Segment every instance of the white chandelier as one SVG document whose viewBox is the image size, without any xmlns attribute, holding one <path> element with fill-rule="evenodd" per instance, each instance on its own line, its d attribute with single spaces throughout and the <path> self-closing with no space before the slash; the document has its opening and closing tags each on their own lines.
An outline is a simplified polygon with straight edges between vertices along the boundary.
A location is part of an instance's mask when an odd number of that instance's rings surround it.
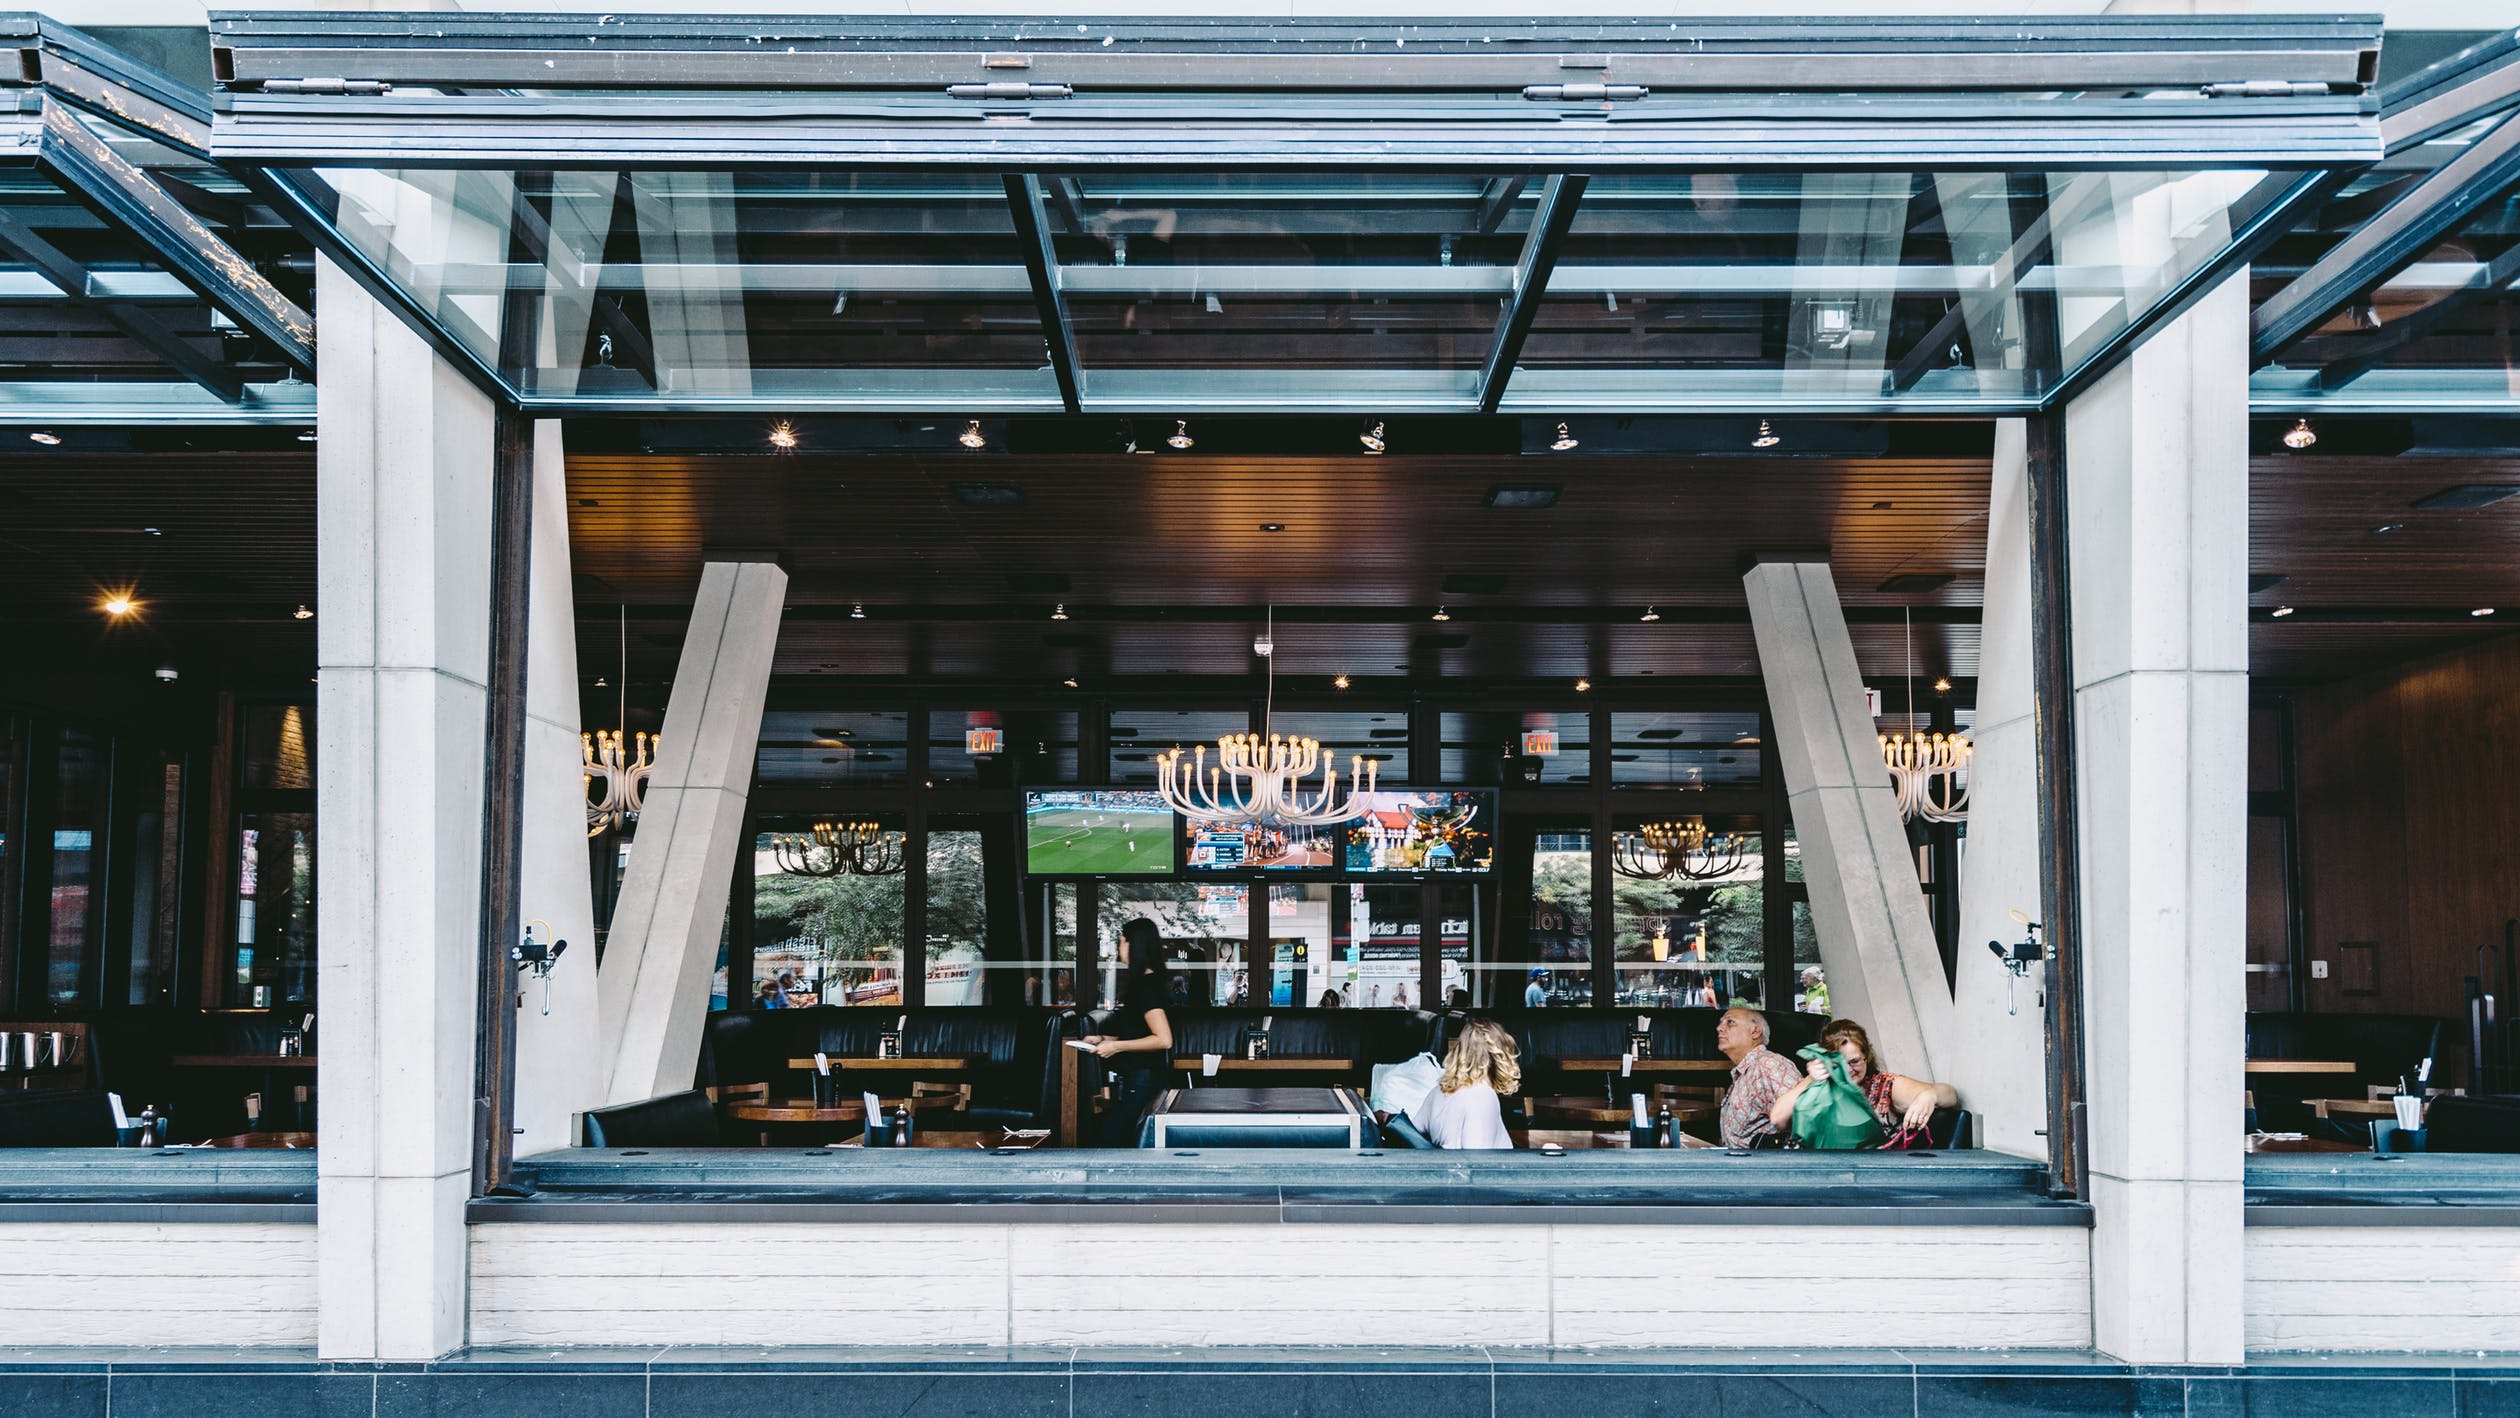
<svg viewBox="0 0 2520 1418">
<path fill-rule="evenodd" d="M 1160 792 L 1166 806 L 1198 826 L 1249 825 L 1265 829 L 1325 826 L 1349 821 L 1358 814 L 1356 795 L 1375 791 L 1379 766 L 1356 754 L 1343 782 L 1332 755 L 1324 756 L 1319 740 L 1265 732 L 1274 709 L 1273 607 L 1253 650 L 1269 663 L 1262 732 L 1227 735 L 1219 740 L 1217 764 L 1207 765 L 1204 744 L 1193 749 L 1186 761 L 1178 745 L 1156 759 Z M 1305 787 L 1317 768 L 1321 777 L 1317 790 Z"/>
<path fill-rule="evenodd" d="M 1968 793 L 1965 780 L 1973 755 L 1973 746 L 1963 734 L 1926 733 L 1914 727 L 1913 684 L 1914 668 L 1911 624 L 1908 630 L 1908 733 L 1878 736 L 1885 764 L 1890 773 L 1896 801 L 1903 820 L 1942 823 L 1966 820 Z"/>
<path fill-rule="evenodd" d="M 588 834 L 591 838 L 636 820 L 642 808 L 645 786 L 652 773 L 651 749 L 661 743 L 661 735 L 653 736 L 643 731 L 635 735 L 635 758 L 631 753 L 622 732 L 601 731 L 582 735 L 582 788 L 586 791 Z"/>
</svg>

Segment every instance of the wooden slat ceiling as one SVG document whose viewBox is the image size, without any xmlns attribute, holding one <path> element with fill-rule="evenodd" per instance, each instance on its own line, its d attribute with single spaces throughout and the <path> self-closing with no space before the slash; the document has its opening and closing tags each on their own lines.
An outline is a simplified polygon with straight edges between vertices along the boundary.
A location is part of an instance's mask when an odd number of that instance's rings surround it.
<svg viewBox="0 0 2520 1418">
<path fill-rule="evenodd" d="M 1828 546 L 1869 674 L 1897 675 L 1906 659 L 1897 608 L 1914 605 L 1920 674 L 1975 674 L 1986 470 L 1968 460 L 1535 457 L 1243 458 L 1200 456 L 981 458 L 580 455 L 569 464 L 583 679 L 615 666 L 615 605 L 628 604 L 633 680 L 651 688 L 669 676 L 702 556 L 783 552 L 795 577 L 777 668 L 782 675 L 1039 682 L 1250 675 L 1250 609 L 1277 602 L 1283 675 L 1503 681 L 1753 676 L 1757 666 L 1737 587 L 1747 553 Z M 313 665 L 313 625 L 289 614 L 314 598 L 313 451 L 290 443 L 232 452 L 158 445 L 101 454 L 18 445 L 0 440 L 0 626 L 19 674 L 44 662 L 140 668 L 166 661 L 280 683 Z M 2520 483 L 2520 459 L 2276 455 L 2253 460 L 2252 570 L 2286 578 L 2252 604 L 2301 606 L 2301 615 L 2252 625 L 2253 670 L 2274 679 L 2329 679 L 2503 630 L 2520 611 L 2520 498 L 2478 509 L 2414 509 L 2412 502 L 2453 484 Z M 1516 513 L 1484 505 L 1492 483 L 1558 483 L 1557 507 Z M 148 607 L 140 623 L 105 628 L 93 607 L 101 591 L 129 586 Z M 965 480 L 1022 486 L 1022 508 L 971 509 L 953 495 Z M 1904 596 L 1876 589 L 1893 573 L 1952 574 L 1942 589 Z M 1498 578 L 1471 592 L 1443 589 L 1460 576 Z M 2499 619 L 2466 622 L 2464 608 L 2491 604 Z M 1664 619 L 1634 620 L 1650 601 Z"/>
</svg>

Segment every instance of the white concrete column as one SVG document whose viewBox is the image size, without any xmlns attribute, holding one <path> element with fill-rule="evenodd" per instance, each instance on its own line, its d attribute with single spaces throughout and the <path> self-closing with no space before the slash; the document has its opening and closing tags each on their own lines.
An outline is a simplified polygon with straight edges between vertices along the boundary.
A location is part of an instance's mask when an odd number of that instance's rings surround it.
<svg viewBox="0 0 2520 1418">
<path fill-rule="evenodd" d="M 705 567 L 669 702 L 654 772 L 645 795 L 599 977 L 603 1044 L 611 1059 L 606 1094 L 610 1102 L 626 1102 L 687 1089 L 693 1077 L 732 873 L 743 842 L 744 816 L 787 581 L 784 570 L 766 563 L 711 563 Z"/>
<path fill-rule="evenodd" d="M 1863 1022 L 1891 1068 L 1939 1079 L 1939 1051 L 1950 1034 L 1951 1000 L 1936 940 L 1917 880 L 1915 859 L 1903 830 L 1833 578 L 1825 564 L 1768 564 L 1752 568 L 1744 583 L 1793 818 L 1834 1014 Z"/>
<path fill-rule="evenodd" d="M 603 1061 L 600 1057 L 592 896 L 582 783 L 574 603 L 561 423 L 549 420 L 536 424 L 530 612 L 522 914 L 529 923 L 538 920 L 569 947 L 551 974 L 549 989 L 521 973 L 514 1092 L 518 1156 L 571 1145 L 574 1114 L 602 1105 Z"/>
<path fill-rule="evenodd" d="M 2245 272 L 2236 273 L 2068 407 L 2065 418 L 2081 872 L 2090 1195 L 2097 1217 L 2093 1239 L 2095 1343 L 2129 1362 L 2229 1364 L 2243 1358 L 2241 1121 L 2244 1039 L 2248 302 Z M 2180 230 L 2175 209 L 2152 214 L 2162 230 Z"/>
<path fill-rule="evenodd" d="M 2010 916 L 2015 909 L 2036 921 L 2041 913 L 2030 607 L 2029 533 L 2024 426 L 2018 419 L 1996 424 L 1985 560 L 1985 575 L 1964 868 L 1961 883 L 1953 1028 L 1944 1051 L 1946 1075 L 1976 1119 L 1981 1146 L 2046 1159 L 2046 966 L 2015 978 L 1986 947 L 1989 940 L 2019 941 L 2024 931 Z"/>
<path fill-rule="evenodd" d="M 410 1360 L 437 1357 L 461 1345 L 465 1295 L 464 1207 L 470 1180 L 494 410 L 490 402 L 329 261 L 318 260 L 318 303 L 325 321 L 318 460 L 318 812 L 323 834 L 319 871 L 321 1145 L 317 1157 L 319 1352 L 324 1358 Z"/>
</svg>

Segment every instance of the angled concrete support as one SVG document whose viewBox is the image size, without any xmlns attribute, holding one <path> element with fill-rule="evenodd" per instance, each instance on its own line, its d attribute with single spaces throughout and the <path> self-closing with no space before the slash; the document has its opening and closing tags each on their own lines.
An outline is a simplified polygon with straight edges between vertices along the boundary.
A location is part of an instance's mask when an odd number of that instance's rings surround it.
<svg viewBox="0 0 2520 1418">
<path fill-rule="evenodd" d="M 1744 584 L 1810 895 L 1810 903 L 1834 1013 L 1863 1022 L 1892 1069 L 1940 1078 L 1939 1052 L 1949 1037 L 1951 999 L 1936 940 L 1917 881 L 1915 859 L 1901 824 L 1834 581 L 1826 564 L 1767 564 L 1751 569 Z"/>
<path fill-rule="evenodd" d="M 691 1086 L 732 873 L 743 842 L 745 808 L 787 581 L 786 572 L 770 563 L 710 563 L 704 570 L 669 703 L 654 773 L 648 785 L 598 983 L 603 1045 L 610 1058 L 606 1098 L 625 1103 Z"/>
</svg>

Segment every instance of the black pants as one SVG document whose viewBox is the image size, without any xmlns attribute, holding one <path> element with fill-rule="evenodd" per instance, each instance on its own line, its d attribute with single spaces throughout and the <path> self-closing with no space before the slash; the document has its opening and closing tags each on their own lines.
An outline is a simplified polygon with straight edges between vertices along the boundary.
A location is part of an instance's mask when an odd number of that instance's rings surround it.
<svg viewBox="0 0 2520 1418">
<path fill-rule="evenodd" d="M 1110 1109 L 1102 1118 L 1100 1144 L 1105 1147 L 1134 1148 L 1138 1145 L 1144 1111 L 1161 1091 L 1161 1074 L 1154 1068 L 1126 1068 L 1113 1072 L 1114 1098 Z"/>
</svg>

